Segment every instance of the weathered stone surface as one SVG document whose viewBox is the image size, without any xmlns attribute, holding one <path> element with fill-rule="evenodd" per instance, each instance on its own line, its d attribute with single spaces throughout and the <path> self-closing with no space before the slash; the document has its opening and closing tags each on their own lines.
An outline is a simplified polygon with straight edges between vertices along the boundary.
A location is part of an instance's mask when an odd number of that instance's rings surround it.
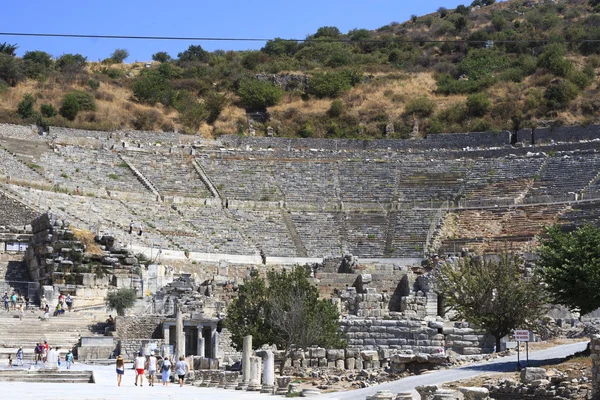
<svg viewBox="0 0 600 400">
<path fill-rule="evenodd" d="M 479 387 L 460 387 L 456 388 L 464 395 L 464 400 L 483 400 L 489 398 L 489 391 L 487 388 Z"/>
<path fill-rule="evenodd" d="M 532 367 L 528 367 L 523 369 L 520 374 L 520 379 L 522 383 L 530 383 L 536 380 L 545 379 L 547 378 L 547 371 L 543 368 Z"/>
</svg>

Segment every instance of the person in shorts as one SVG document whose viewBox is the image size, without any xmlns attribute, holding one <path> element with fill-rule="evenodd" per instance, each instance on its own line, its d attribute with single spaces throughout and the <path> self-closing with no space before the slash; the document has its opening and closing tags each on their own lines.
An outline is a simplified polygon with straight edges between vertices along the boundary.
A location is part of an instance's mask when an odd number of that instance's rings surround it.
<svg viewBox="0 0 600 400">
<path fill-rule="evenodd" d="M 178 362 L 177 362 L 175 367 L 178 378 L 179 379 L 180 387 L 182 387 L 184 383 L 185 377 L 189 371 L 189 365 L 187 361 L 185 361 L 185 356 L 181 355 Z"/>
<path fill-rule="evenodd" d="M 154 386 L 154 382 L 156 374 L 158 361 L 155 355 L 154 351 L 153 351 L 148 359 L 147 363 L 149 386 Z"/>
<path fill-rule="evenodd" d="M 125 367 L 123 358 L 120 354 L 116 359 L 116 368 L 117 380 L 118 386 L 121 386 L 122 376 L 123 378 Z"/>
<path fill-rule="evenodd" d="M 144 356 L 143 357 L 142 352 L 139 352 L 137 357 L 135 358 L 134 365 L 136 372 L 135 382 L 135 386 L 139 385 L 138 384 L 138 377 L 140 382 L 140 386 L 143 386 L 143 381 L 144 377 L 146 360 Z"/>
</svg>

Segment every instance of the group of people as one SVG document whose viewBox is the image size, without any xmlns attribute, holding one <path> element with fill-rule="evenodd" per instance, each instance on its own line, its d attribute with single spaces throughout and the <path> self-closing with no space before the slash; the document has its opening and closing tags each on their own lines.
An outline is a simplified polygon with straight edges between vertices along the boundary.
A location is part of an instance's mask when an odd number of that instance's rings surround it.
<svg viewBox="0 0 600 400">
<path fill-rule="evenodd" d="M 166 357 L 159 360 L 153 351 L 147 358 L 140 351 L 134 361 L 135 377 L 135 386 L 143 386 L 144 378 L 146 370 L 148 371 L 148 382 L 149 386 L 154 386 L 157 373 L 160 373 L 161 379 L 163 386 L 168 386 L 173 369 L 178 379 L 180 386 L 183 386 L 186 375 L 189 373 L 190 367 L 184 356 L 180 356 L 178 361 L 173 365 L 170 359 Z M 119 355 L 116 360 L 117 385 L 120 386 L 125 370 L 123 357 Z"/>
<path fill-rule="evenodd" d="M 133 220 L 130 222 L 128 234 L 132 234 L 135 228 L 135 225 Z M 143 232 L 143 228 L 141 223 L 139 223 L 138 228 L 138 236 L 142 236 Z"/>
<path fill-rule="evenodd" d="M 5 292 L 2 298 L 4 303 L 4 307 L 6 312 L 20 310 L 24 309 L 25 310 L 29 309 L 30 300 L 28 296 L 23 296 L 21 292 L 13 292 L 11 296 L 8 295 L 8 292 Z"/>
</svg>

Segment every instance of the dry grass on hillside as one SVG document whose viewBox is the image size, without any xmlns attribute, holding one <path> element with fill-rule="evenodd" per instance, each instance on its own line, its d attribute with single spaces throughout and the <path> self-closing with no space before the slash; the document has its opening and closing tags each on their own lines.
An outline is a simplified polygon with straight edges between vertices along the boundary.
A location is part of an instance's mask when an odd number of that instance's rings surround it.
<svg viewBox="0 0 600 400">
<path fill-rule="evenodd" d="M 94 238 L 95 236 L 93 232 L 83 229 L 79 229 L 71 226 L 71 230 L 75 238 L 80 241 L 85 245 L 86 250 L 85 252 L 89 254 L 102 254 L 102 251 L 99 245 L 95 242 Z"/>
</svg>

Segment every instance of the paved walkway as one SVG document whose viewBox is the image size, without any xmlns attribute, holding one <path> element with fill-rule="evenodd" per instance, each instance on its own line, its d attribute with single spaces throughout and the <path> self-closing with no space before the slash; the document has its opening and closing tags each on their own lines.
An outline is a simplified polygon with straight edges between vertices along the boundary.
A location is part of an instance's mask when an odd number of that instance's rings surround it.
<svg viewBox="0 0 600 400">
<path fill-rule="evenodd" d="M 145 400 L 150 398 L 154 400 L 167 399 L 197 399 L 224 400 L 235 399 L 272 400 L 278 398 L 271 395 L 230 390 L 207 388 L 198 388 L 188 385 L 181 388 L 177 385 L 148 387 L 146 382 L 143 387 L 134 387 L 134 372 L 128 364 L 121 388 L 116 386 L 116 378 L 113 366 L 89 366 L 77 364 L 72 369 L 83 370 L 94 370 L 96 384 L 68 384 L 44 383 L 0 382 L 0 393 L 9 394 L 11 398 L 22 400 L 27 399 L 73 399 L 84 400 L 117 399 L 121 400 L 134 399 Z M 333 393 L 319 396 L 320 399 L 363 400 L 369 395 L 381 390 L 389 390 L 394 393 L 411 390 L 420 385 L 435 384 L 463 379 L 490 372 L 504 372 L 514 370 L 516 357 L 510 356 L 483 363 L 453 369 L 437 371 L 426 375 L 414 376 L 380 385 L 348 392 Z M 579 343 L 560 346 L 530 354 L 532 365 L 557 360 L 584 349 L 587 343 Z"/>
</svg>

